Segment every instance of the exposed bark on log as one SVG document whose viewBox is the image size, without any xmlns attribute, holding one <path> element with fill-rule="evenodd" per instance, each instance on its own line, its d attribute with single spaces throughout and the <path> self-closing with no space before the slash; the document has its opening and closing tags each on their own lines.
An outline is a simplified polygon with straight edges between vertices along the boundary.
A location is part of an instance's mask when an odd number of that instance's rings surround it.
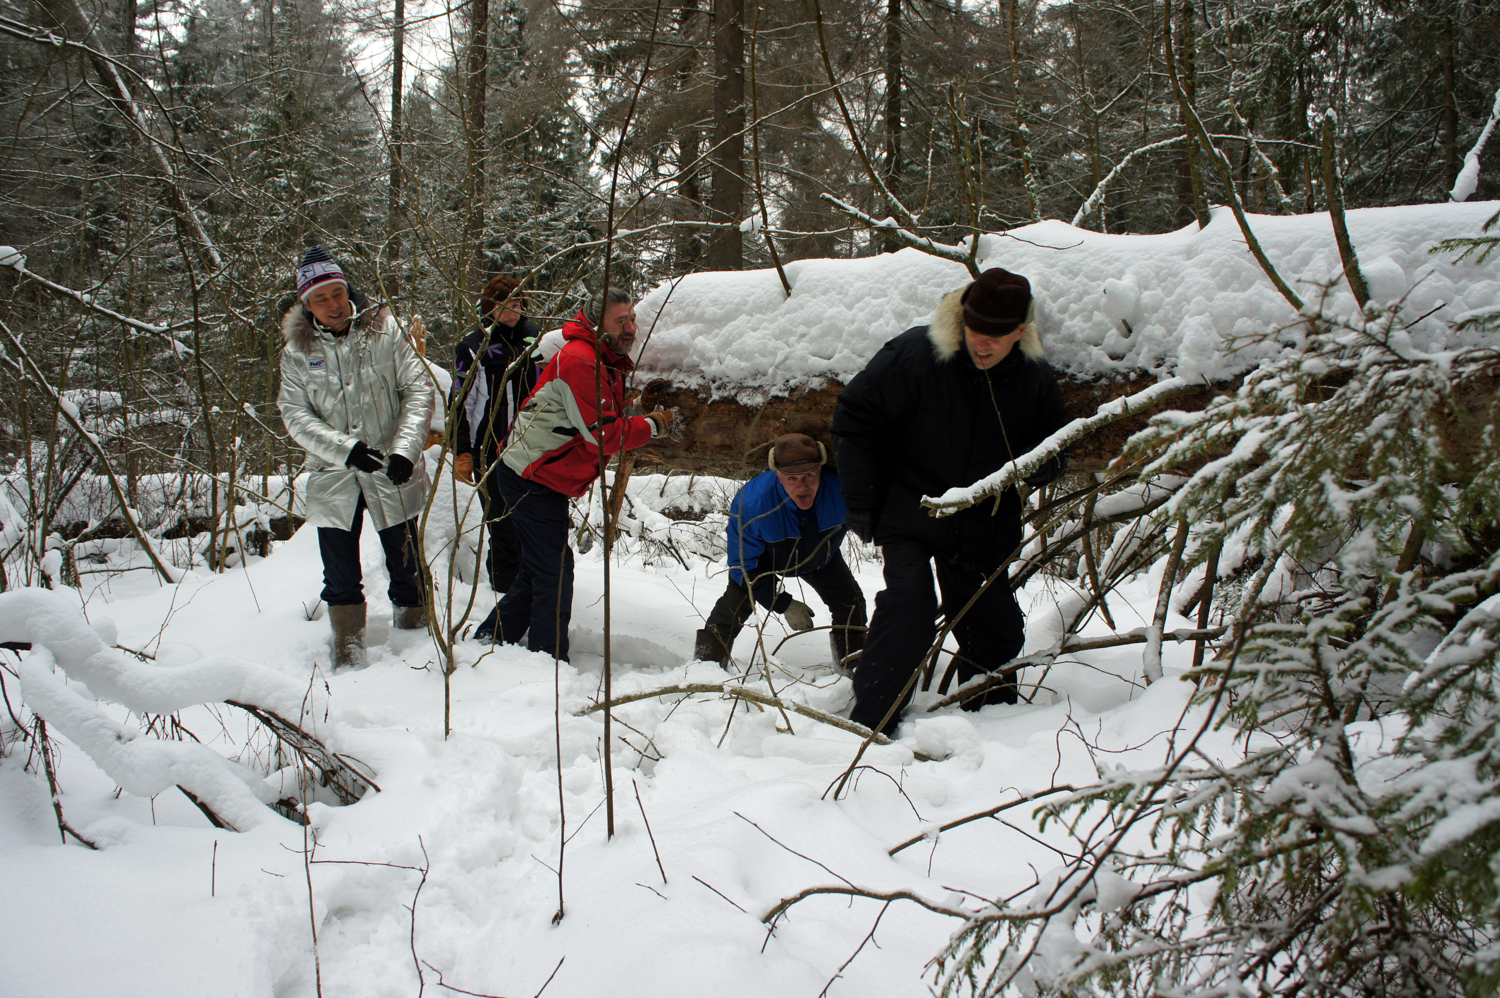
<svg viewBox="0 0 1500 998">
<path fill-rule="evenodd" d="M 661 438 L 640 452 L 643 461 L 661 464 L 677 470 L 739 477 L 765 470 L 767 445 L 782 433 L 802 432 L 831 444 L 828 431 L 842 383 L 830 379 L 824 386 L 771 397 L 757 404 L 743 402 L 731 395 L 715 397 L 707 390 L 681 388 L 662 378 L 646 384 L 642 397 L 642 410 L 674 406 L 680 407 L 686 430 L 682 442 Z M 1140 392 L 1158 380 L 1148 374 L 1117 381 L 1075 379 L 1058 372 L 1068 417 L 1090 416 L 1105 402 Z M 1145 426 L 1152 413 L 1145 413 L 1114 423 L 1072 449 L 1071 466 L 1078 471 L 1101 471 L 1120 453 L 1127 438 Z M 1173 399 L 1172 408 L 1193 411 L 1202 409 L 1212 398 L 1237 389 L 1237 381 L 1204 385 L 1193 393 Z"/>
</svg>

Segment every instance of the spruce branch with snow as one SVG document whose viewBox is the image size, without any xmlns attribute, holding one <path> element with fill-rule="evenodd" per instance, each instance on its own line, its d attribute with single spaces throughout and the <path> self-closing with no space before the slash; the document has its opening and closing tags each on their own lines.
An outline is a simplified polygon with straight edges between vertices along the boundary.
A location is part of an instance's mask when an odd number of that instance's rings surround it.
<svg viewBox="0 0 1500 998">
<path fill-rule="evenodd" d="M 1394 310 L 1373 310 L 1353 321 L 1320 313 L 1295 332 L 1301 352 L 1250 374 L 1239 391 L 1196 413 L 1164 413 L 1133 439 L 1126 455 L 1142 462 L 1144 476 L 1183 473 L 1188 477 L 1156 517 L 1191 526 L 1181 559 L 1189 568 L 1210 562 L 1239 595 L 1222 603 L 1233 626 L 1231 644 L 1185 677 L 1198 685 L 1165 766 L 1142 770 L 1101 765 L 1099 782 L 1038 811 L 1039 826 L 1065 828 L 1074 844 L 1058 867 L 1021 895 L 974 914 L 933 962 L 934 979 L 943 995 L 999 995 L 1011 988 L 1058 995 L 1284 993 L 1326 996 L 1488 993 L 1500 979 L 1500 891 L 1494 793 L 1500 782 L 1500 697 L 1496 691 L 1500 549 L 1493 541 L 1500 515 L 1494 396 L 1484 391 L 1500 357 L 1489 347 L 1429 353 L 1415 348 Z M 1231 730 L 1245 750 L 1238 758 L 1208 754 L 1202 735 Z"/>
</svg>

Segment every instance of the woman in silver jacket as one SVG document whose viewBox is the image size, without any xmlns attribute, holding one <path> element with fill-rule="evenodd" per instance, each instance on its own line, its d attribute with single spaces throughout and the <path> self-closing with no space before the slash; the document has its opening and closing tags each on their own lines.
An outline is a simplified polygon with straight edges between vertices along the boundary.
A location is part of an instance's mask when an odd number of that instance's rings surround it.
<svg viewBox="0 0 1500 998">
<path fill-rule="evenodd" d="M 430 488 L 422 453 L 432 413 L 433 391 L 428 373 L 386 306 L 372 305 L 351 285 L 325 249 L 310 247 L 296 272 L 300 302 L 286 313 L 281 324 L 286 343 L 281 358 L 280 412 L 291 437 L 307 451 L 306 521 L 317 528 L 324 570 L 323 602 L 327 603 L 334 637 L 334 668 L 362 663 L 366 615 L 359 556 L 359 539 L 364 513 L 368 510 L 385 552 L 396 628 L 422 628 L 426 621 L 424 575 L 419 566 L 418 519 Z"/>
</svg>

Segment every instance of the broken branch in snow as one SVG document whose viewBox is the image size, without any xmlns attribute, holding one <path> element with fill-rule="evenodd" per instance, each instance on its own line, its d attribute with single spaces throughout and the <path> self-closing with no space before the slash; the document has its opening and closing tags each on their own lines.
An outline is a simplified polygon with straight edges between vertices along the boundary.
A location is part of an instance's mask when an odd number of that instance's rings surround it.
<svg viewBox="0 0 1500 998">
<path fill-rule="evenodd" d="M 1065 784 L 1034 792 L 998 806 L 945 823 L 902 842 L 888 850 L 888 855 L 894 855 L 915 844 L 928 840 L 934 840 L 941 833 L 971 822 L 994 816 L 1005 811 L 1055 794 L 1076 792 L 1077 788 L 1069 784 Z"/>
<path fill-rule="evenodd" d="M 325 743 L 272 710 L 227 698 L 224 703 L 244 710 L 257 720 L 288 746 L 309 766 L 318 772 L 320 784 L 331 789 L 342 805 L 355 803 L 371 790 L 379 792 L 380 788 L 372 779 L 359 771 L 348 758 L 328 749 Z"/>
<path fill-rule="evenodd" d="M 975 914 L 961 908 L 954 908 L 930 901 L 911 891 L 903 890 L 880 892 L 851 886 L 828 885 L 805 889 L 783 899 L 762 917 L 761 921 L 773 928 L 779 917 L 797 903 L 809 897 L 826 894 L 842 895 L 884 901 L 909 900 L 930 911 L 968 921 Z"/>
<path fill-rule="evenodd" d="M 594 703 L 579 713 L 588 714 L 642 700 L 685 694 L 711 694 L 740 699 L 777 710 L 788 710 L 884 745 L 892 743 L 890 739 L 850 720 L 791 701 L 787 701 L 740 686 L 704 683 L 669 686 L 615 698 L 606 702 Z"/>
</svg>

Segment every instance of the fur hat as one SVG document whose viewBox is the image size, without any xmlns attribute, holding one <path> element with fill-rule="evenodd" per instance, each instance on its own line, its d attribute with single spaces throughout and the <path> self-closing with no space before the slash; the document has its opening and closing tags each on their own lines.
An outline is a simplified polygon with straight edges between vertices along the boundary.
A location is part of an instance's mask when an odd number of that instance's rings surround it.
<svg viewBox="0 0 1500 998">
<path fill-rule="evenodd" d="M 773 470 L 788 474 L 804 474 L 827 463 L 827 452 L 823 445 L 806 434 L 790 433 L 777 437 L 768 453 L 768 466 Z"/>
<path fill-rule="evenodd" d="M 304 303 L 315 288 L 332 281 L 343 283 L 347 290 L 349 283 L 339 266 L 322 246 L 313 246 L 308 248 L 302 260 L 295 272 L 299 297 Z"/>
<path fill-rule="evenodd" d="M 1028 279 L 1000 268 L 992 268 L 985 271 L 966 290 L 962 299 L 964 324 L 978 334 L 994 337 L 1010 334 L 1026 320 L 1031 300 L 1031 292 Z"/>
</svg>

